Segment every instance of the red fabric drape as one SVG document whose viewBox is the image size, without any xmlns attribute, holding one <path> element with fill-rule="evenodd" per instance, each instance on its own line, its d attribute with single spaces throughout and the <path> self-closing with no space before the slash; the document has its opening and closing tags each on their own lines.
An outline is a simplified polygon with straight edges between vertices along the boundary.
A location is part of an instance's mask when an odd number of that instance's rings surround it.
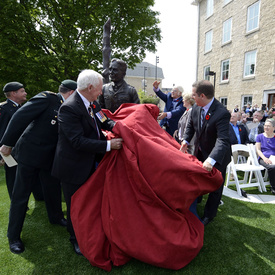
<svg viewBox="0 0 275 275">
<path fill-rule="evenodd" d="M 201 163 L 195 157 L 179 152 L 179 144 L 159 126 L 156 120 L 159 110 L 157 106 L 150 104 L 124 104 L 114 113 L 104 110 L 108 117 L 118 122 L 113 129 L 114 134 L 123 138 L 123 148 L 106 154 L 95 172 L 88 180 L 74 195 L 72 199 L 71 216 L 78 243 L 83 254 L 90 262 L 94 266 L 110 271 L 113 265 L 117 266 L 122 265 L 129 261 L 132 257 L 144 262 L 161 267 L 173 269 L 180 269 L 190 262 L 199 252 L 203 244 L 204 227 L 196 215 L 189 211 L 189 207 L 197 197 L 215 190 L 223 183 L 221 173 L 215 169 L 210 173 L 203 169 Z"/>
</svg>

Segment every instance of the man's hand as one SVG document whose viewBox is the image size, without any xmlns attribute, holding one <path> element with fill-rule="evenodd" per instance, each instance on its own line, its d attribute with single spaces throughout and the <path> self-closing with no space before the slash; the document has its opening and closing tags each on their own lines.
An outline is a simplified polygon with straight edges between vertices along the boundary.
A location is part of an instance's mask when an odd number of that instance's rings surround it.
<svg viewBox="0 0 275 275">
<path fill-rule="evenodd" d="M 204 169 L 210 172 L 212 171 L 213 167 L 208 161 L 204 161 L 203 166 Z"/>
<path fill-rule="evenodd" d="M 5 145 L 2 145 L 0 148 L 0 152 L 5 156 L 9 156 L 11 153 L 12 149 L 13 148 Z"/>
<path fill-rule="evenodd" d="M 156 81 L 153 82 L 153 87 L 156 89 L 158 89 L 158 87 L 160 83 L 160 82 L 156 80 Z"/>
<path fill-rule="evenodd" d="M 111 147 L 112 151 L 113 149 L 117 150 L 121 149 L 123 140 L 122 138 L 113 138 L 115 139 L 111 139 Z"/>
<path fill-rule="evenodd" d="M 161 120 L 166 117 L 167 117 L 167 113 L 165 112 L 161 113 L 160 113 L 157 119 L 160 120 Z"/>
<path fill-rule="evenodd" d="M 184 140 L 181 145 L 180 151 L 184 152 L 182 153 L 187 153 L 187 149 L 188 145 Z"/>
</svg>

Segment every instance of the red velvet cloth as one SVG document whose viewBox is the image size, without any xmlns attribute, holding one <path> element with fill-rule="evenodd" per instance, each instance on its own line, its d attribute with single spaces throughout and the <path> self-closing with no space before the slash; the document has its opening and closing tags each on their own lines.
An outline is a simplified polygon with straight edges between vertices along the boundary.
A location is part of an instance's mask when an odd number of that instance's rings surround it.
<svg viewBox="0 0 275 275">
<path fill-rule="evenodd" d="M 208 193 L 217 189 L 223 182 L 220 172 L 215 169 L 210 173 L 203 169 L 201 163 L 195 157 L 179 152 L 180 145 L 158 125 L 156 120 L 159 110 L 157 106 L 150 104 L 124 104 L 113 114 L 104 109 L 108 117 L 118 122 L 113 129 L 116 136 L 121 136 L 124 140 L 122 149 L 107 153 L 95 172 L 81 188 L 72 196 L 71 217 L 80 249 L 92 265 L 110 271 L 113 265 L 118 266 L 124 264 L 132 258 L 157 266 L 177 270 L 188 264 L 199 252 L 203 245 L 204 227 L 198 217 L 189 210 L 190 206 L 198 196 Z"/>
</svg>

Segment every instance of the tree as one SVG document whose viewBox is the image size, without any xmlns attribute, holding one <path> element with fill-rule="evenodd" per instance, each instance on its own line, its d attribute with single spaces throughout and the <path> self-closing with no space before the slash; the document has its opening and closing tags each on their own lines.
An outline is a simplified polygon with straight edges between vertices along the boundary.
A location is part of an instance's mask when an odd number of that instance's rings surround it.
<svg viewBox="0 0 275 275">
<path fill-rule="evenodd" d="M 107 19 L 111 17 L 112 30 L 111 37 L 112 57 L 118 57 L 124 60 L 130 68 L 144 59 L 146 50 L 153 52 L 156 50 L 156 42 L 161 40 L 158 15 L 159 13 L 151 10 L 155 0 L 142 0 L 138 1 L 130 0 L 29 0 L 1 0 L 0 7 L 1 12 L 0 29 L 0 83 L 1 87 L 9 81 L 18 81 L 26 85 L 29 97 L 43 90 L 51 90 L 56 92 L 61 81 L 69 78 L 75 80 L 80 70 L 89 68 L 101 72 L 102 66 L 102 42 L 103 26 Z"/>
</svg>

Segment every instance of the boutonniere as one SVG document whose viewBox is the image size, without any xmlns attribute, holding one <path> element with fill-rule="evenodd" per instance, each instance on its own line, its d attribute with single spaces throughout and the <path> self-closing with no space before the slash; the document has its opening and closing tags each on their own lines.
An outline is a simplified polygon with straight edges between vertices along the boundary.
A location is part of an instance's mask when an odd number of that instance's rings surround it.
<svg viewBox="0 0 275 275">
<path fill-rule="evenodd" d="M 96 105 L 94 104 L 92 104 L 92 108 L 95 109 L 96 107 Z"/>
<path fill-rule="evenodd" d="M 209 113 L 205 116 L 205 120 L 207 120 L 207 122 L 210 118 L 211 114 Z"/>
<path fill-rule="evenodd" d="M 239 126 L 239 130 L 241 133 L 242 130 Z"/>
</svg>

